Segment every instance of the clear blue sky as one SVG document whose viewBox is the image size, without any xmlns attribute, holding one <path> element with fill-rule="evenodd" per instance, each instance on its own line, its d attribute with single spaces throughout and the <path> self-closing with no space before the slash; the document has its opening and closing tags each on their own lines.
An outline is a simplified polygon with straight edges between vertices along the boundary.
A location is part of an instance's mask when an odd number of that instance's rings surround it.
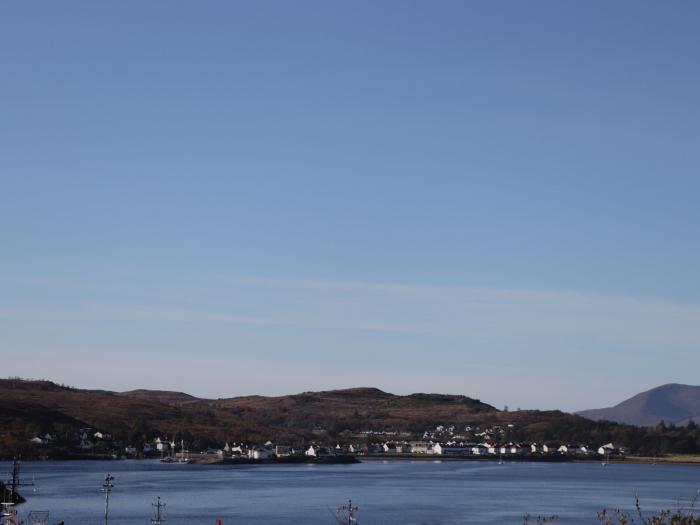
<svg viewBox="0 0 700 525">
<path fill-rule="evenodd" d="M 120 389 L 143 387 L 179 389 L 202 395 L 272 394 L 361 384 L 396 392 L 433 391 L 464 393 L 498 405 L 577 409 L 609 404 L 666 381 L 696 383 L 700 360 L 700 5 L 696 2 L 220 2 L 5 2 L 0 5 L 0 346 L 4 375 L 45 377 L 77 385 Z"/>
</svg>

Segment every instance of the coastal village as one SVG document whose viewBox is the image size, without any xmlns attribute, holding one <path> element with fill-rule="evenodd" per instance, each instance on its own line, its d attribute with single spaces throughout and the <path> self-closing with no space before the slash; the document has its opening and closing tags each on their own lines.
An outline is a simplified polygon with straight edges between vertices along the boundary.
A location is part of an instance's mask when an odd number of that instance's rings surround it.
<svg viewBox="0 0 700 525">
<path fill-rule="evenodd" d="M 441 426 L 425 431 L 420 439 L 411 439 L 396 432 L 374 432 L 369 430 L 358 433 L 355 440 L 331 443 L 322 441 L 296 444 L 266 442 L 262 443 L 248 443 L 232 441 L 193 450 L 191 444 L 182 439 L 178 440 L 162 435 L 138 444 L 126 444 L 114 439 L 110 433 L 91 428 L 82 428 L 73 436 L 69 447 L 78 455 L 101 455 L 115 459 L 158 458 L 164 461 L 194 462 L 239 461 L 263 461 L 299 458 L 307 460 L 341 458 L 356 456 L 395 457 L 447 456 L 457 458 L 507 458 L 590 459 L 598 457 L 625 454 L 625 449 L 612 443 L 597 444 L 537 442 L 514 442 L 503 440 L 508 430 L 498 426 L 484 429 L 468 426 L 460 432 L 453 426 Z M 28 440 L 34 453 L 41 453 L 43 449 L 49 451 L 56 443 L 56 438 L 48 433 Z"/>
</svg>

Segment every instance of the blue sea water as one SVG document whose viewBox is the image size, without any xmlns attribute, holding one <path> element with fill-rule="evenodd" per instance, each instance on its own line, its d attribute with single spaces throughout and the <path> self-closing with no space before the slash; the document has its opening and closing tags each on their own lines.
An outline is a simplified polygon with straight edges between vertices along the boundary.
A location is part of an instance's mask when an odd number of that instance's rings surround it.
<svg viewBox="0 0 700 525">
<path fill-rule="evenodd" d="M 150 524 L 153 499 L 159 495 L 166 504 L 166 523 L 172 525 L 214 524 L 220 518 L 224 524 L 331 524 L 335 522 L 335 508 L 351 499 L 360 509 L 357 515 L 360 525 L 398 524 L 435 525 L 468 524 L 521 524 L 524 514 L 558 515 L 560 524 L 596 524 L 596 511 L 604 507 L 634 510 L 634 496 L 639 496 L 644 509 L 651 511 L 688 504 L 700 488 L 700 467 L 676 465 L 632 465 L 614 464 L 604 468 L 598 463 L 511 463 L 455 461 L 375 461 L 347 465 L 270 465 L 204 466 L 161 463 L 157 461 L 83 461 L 22 463 L 23 478 L 35 481 L 35 489 L 23 489 L 29 501 L 19 508 L 23 516 L 31 510 L 50 510 L 52 522 L 64 521 L 68 525 L 96 525 L 103 522 L 104 498 L 100 488 L 108 471 L 116 478 L 110 500 L 110 525 Z M 7 472 L 10 464 L 0 462 L 0 471 Z"/>
</svg>

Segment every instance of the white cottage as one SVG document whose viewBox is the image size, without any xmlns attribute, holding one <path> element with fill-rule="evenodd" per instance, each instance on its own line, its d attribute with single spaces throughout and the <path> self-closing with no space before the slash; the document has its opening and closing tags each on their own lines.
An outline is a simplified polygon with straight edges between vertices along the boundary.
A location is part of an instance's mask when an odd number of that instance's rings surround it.
<svg viewBox="0 0 700 525">
<path fill-rule="evenodd" d="M 259 460 L 268 459 L 273 456 L 273 452 L 270 448 L 266 447 L 255 447 L 249 450 L 249 459 Z"/>
<path fill-rule="evenodd" d="M 427 454 L 433 449 L 433 444 L 425 441 L 411 441 L 409 445 L 411 453 L 418 454 Z"/>
<path fill-rule="evenodd" d="M 305 452 L 306 457 L 330 457 L 334 455 L 333 450 L 326 447 L 317 446 L 312 444 Z"/>
</svg>

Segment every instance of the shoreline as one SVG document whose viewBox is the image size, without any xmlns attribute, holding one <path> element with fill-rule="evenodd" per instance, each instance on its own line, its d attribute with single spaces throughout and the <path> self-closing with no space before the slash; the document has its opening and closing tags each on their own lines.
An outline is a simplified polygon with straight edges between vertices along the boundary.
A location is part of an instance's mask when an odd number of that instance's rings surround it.
<svg viewBox="0 0 700 525">
<path fill-rule="evenodd" d="M 456 461 L 498 462 L 499 457 L 453 456 L 446 456 L 436 455 L 428 456 L 424 455 L 420 456 L 372 455 L 374 456 L 358 456 L 359 462 L 370 461 L 431 461 L 435 462 Z M 656 464 L 673 465 L 700 466 L 700 455 L 689 455 L 685 457 L 679 455 L 668 457 L 632 456 L 615 457 L 610 459 L 610 465 L 623 464 Z M 544 463 L 600 463 L 603 458 L 597 457 L 585 458 L 579 457 L 515 456 L 503 457 L 503 463 L 521 463 L 525 462 Z"/>
<path fill-rule="evenodd" d="M 620 460 L 620 463 L 652 464 L 654 464 L 700 466 L 700 455 L 696 455 L 673 455 L 656 457 L 650 456 L 627 456 Z M 617 462 L 616 460 L 611 463 Z"/>
<path fill-rule="evenodd" d="M 348 464 L 379 461 L 420 461 L 443 462 L 468 461 L 481 462 L 498 462 L 500 457 L 486 456 L 415 455 L 381 455 L 377 454 L 320 458 L 298 456 L 257 460 L 246 458 L 232 459 L 234 458 L 207 457 L 193 458 L 187 463 L 173 462 L 173 463 L 203 466 L 218 465 L 252 465 L 275 464 Z M 663 456 L 638 456 L 632 455 L 611 457 L 610 465 L 627 464 L 652 465 L 656 464 L 669 465 L 683 465 L 700 467 L 700 455 L 678 455 Z M 503 456 L 503 462 L 508 463 L 534 462 L 539 463 L 601 463 L 600 457 L 532 456 Z M 75 457 L 64 456 L 55 458 L 48 457 L 28 459 L 22 462 L 67 461 L 159 461 L 160 458 L 116 458 L 106 455 L 79 455 Z M 11 458 L 0 458 L 0 461 L 11 461 Z"/>
</svg>

